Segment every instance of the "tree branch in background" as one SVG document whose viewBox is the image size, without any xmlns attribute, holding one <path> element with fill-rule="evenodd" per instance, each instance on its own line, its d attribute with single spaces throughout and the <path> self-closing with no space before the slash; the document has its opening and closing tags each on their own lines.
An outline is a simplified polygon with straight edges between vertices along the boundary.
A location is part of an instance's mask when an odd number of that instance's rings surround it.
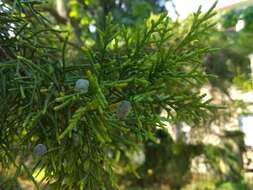
<svg viewBox="0 0 253 190">
<path fill-rule="evenodd" d="M 65 0 L 56 0 L 56 11 L 57 11 L 59 16 L 66 19 L 68 18 L 68 16 L 66 8 L 64 1 Z"/>
<path fill-rule="evenodd" d="M 171 3 L 176 15 L 177 15 L 177 20 L 180 16 L 180 15 L 178 11 L 177 10 L 174 0 L 171 0 Z"/>
<path fill-rule="evenodd" d="M 81 37 L 81 33 L 82 31 L 79 25 L 80 21 L 77 19 L 69 17 L 69 10 L 67 10 L 64 0 L 56 0 L 55 5 L 55 7 L 44 7 L 43 10 L 48 12 L 51 16 L 53 16 L 58 24 L 67 24 L 69 21 L 71 25 L 73 29 L 73 30 L 78 42 L 79 43 L 74 45 L 74 46 L 79 47 L 82 45 Z M 80 0 L 79 3 L 81 3 Z"/>
<path fill-rule="evenodd" d="M 62 24 L 66 24 L 68 21 L 68 17 L 62 17 L 57 10 L 54 9 L 50 7 L 43 7 L 42 10 L 47 12 L 52 16 L 53 16 L 57 23 Z"/>
</svg>

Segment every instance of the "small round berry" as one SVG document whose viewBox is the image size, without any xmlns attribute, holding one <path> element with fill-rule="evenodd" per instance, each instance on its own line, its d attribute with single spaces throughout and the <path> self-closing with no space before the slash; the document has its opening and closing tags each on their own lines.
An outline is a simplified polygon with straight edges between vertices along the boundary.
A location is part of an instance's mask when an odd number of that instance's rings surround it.
<svg viewBox="0 0 253 190">
<path fill-rule="evenodd" d="M 87 93 L 88 91 L 89 85 L 89 81 L 85 79 L 78 79 L 76 82 L 75 86 L 75 90 L 82 93 Z"/>
<path fill-rule="evenodd" d="M 38 144 L 34 147 L 34 151 L 33 151 L 35 155 L 40 156 L 42 156 L 47 153 L 47 147 L 43 144 Z"/>
<path fill-rule="evenodd" d="M 126 100 L 124 100 L 120 102 L 116 110 L 116 114 L 119 119 L 125 119 L 131 110 L 132 107 L 130 102 Z"/>
</svg>

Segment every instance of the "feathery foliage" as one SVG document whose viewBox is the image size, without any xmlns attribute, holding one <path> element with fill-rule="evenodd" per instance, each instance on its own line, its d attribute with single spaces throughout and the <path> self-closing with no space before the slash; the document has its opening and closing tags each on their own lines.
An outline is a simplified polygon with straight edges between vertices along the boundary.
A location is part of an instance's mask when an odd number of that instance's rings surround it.
<svg viewBox="0 0 253 190">
<path fill-rule="evenodd" d="M 16 167 L 16 177 L 25 172 L 39 190 L 39 185 L 33 176 L 34 172 L 44 172 L 43 181 L 48 183 L 55 189 L 107 189 L 111 187 L 117 187 L 115 172 L 115 167 L 119 159 L 123 159 L 126 151 L 134 148 L 136 144 L 150 140 L 156 142 L 155 131 L 159 128 L 164 128 L 164 121 L 175 123 L 183 121 L 192 124 L 198 125 L 208 117 L 217 108 L 210 104 L 210 100 L 204 101 L 205 95 L 200 94 L 200 87 L 209 77 L 203 72 L 201 60 L 204 54 L 213 50 L 204 46 L 201 40 L 213 24 L 208 21 L 214 15 L 212 11 L 213 7 L 206 13 L 202 14 L 200 8 L 194 16 L 191 27 L 185 34 L 178 33 L 180 26 L 174 25 L 165 14 L 146 21 L 144 25 L 129 27 L 115 24 L 110 16 L 106 19 L 105 28 L 97 28 L 97 37 L 95 45 L 88 47 L 84 45 L 76 45 L 69 41 L 67 32 L 56 29 L 46 17 L 37 10 L 37 5 L 41 1 L 15 1 L 1 4 L 2 8 L 0 15 L 1 28 L 0 39 L 0 76 L 1 80 L 0 91 L 0 137 L 1 141 L 0 158 L 2 168 Z M 75 90 L 76 82 L 81 78 L 89 81 L 88 91 L 83 92 Z M 32 168 L 28 167 L 26 163 L 33 151 L 38 154 L 33 154 Z M 166 109 L 168 117 L 160 117 L 160 109 Z M 39 144 L 44 145 L 42 149 L 33 149 Z"/>
</svg>

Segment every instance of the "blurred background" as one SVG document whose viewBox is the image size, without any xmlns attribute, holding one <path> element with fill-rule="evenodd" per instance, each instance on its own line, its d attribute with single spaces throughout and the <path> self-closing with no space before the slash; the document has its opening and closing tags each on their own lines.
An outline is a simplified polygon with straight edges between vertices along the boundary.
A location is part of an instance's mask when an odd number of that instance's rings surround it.
<svg viewBox="0 0 253 190">
<path fill-rule="evenodd" d="M 190 126 L 185 123 L 180 123 L 173 125 L 166 123 L 168 134 L 158 130 L 156 135 L 160 141 L 156 143 L 150 142 L 140 145 L 137 150 L 130 152 L 126 154 L 131 162 L 127 166 L 119 162 L 117 170 L 119 175 L 120 189 L 135 190 L 171 190 L 175 189 L 190 190 L 242 190 L 253 189 L 253 131 L 252 127 L 253 119 L 253 83 L 252 79 L 253 73 L 253 0 L 219 0 L 215 9 L 217 13 L 213 19 L 216 23 L 210 36 L 203 42 L 209 46 L 216 49 L 213 53 L 207 54 L 203 57 L 204 67 L 206 73 L 214 76 L 206 84 L 201 87 L 201 91 L 206 94 L 206 98 L 213 98 L 213 102 L 225 107 L 213 115 L 211 119 L 201 127 Z M 129 26 L 143 24 L 145 19 L 155 16 L 160 13 L 166 12 L 173 23 L 188 25 L 192 20 L 192 15 L 201 6 L 203 11 L 207 11 L 216 1 L 210 0 L 109 0 L 84 0 L 84 6 L 77 0 L 51 0 L 41 7 L 41 12 L 56 22 L 55 29 L 65 29 L 70 26 L 66 24 L 69 19 L 76 35 L 70 37 L 82 41 L 83 38 L 87 46 L 92 46 L 95 42 L 97 26 L 103 27 L 104 21 L 100 19 L 102 15 L 111 12 L 115 22 Z M 26 178 L 18 180 L 16 186 L 10 185 L 10 189 L 16 190 L 20 186 L 28 190 L 34 188 Z M 7 188 L 8 180 L 13 182 L 11 178 L 1 177 Z M 34 175 L 39 181 L 44 175 Z M 8 35 L 12 35 L 11 29 Z M 129 173 L 134 172 L 134 176 Z"/>
</svg>

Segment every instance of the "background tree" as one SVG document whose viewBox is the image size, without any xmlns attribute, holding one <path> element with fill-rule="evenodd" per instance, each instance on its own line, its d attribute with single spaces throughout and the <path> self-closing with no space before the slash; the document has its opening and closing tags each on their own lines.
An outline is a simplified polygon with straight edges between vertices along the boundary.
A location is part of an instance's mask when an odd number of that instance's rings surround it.
<svg viewBox="0 0 253 190">
<path fill-rule="evenodd" d="M 220 77 L 212 81 L 212 84 L 220 88 L 227 89 L 234 84 L 238 89 L 249 91 L 252 87 L 251 71 L 250 64 L 249 55 L 252 51 L 251 41 L 252 35 L 252 23 L 251 19 L 252 11 L 252 6 L 249 7 L 238 9 L 233 10 L 226 13 L 222 16 L 222 20 L 221 25 L 222 31 L 216 31 L 216 35 L 213 35 L 211 42 L 212 46 L 215 46 L 221 48 L 221 51 L 219 51 L 215 54 L 210 55 L 206 57 L 207 67 L 207 72 L 212 73 Z M 236 31 L 236 26 L 240 20 L 244 26 L 240 31 Z"/>
</svg>

